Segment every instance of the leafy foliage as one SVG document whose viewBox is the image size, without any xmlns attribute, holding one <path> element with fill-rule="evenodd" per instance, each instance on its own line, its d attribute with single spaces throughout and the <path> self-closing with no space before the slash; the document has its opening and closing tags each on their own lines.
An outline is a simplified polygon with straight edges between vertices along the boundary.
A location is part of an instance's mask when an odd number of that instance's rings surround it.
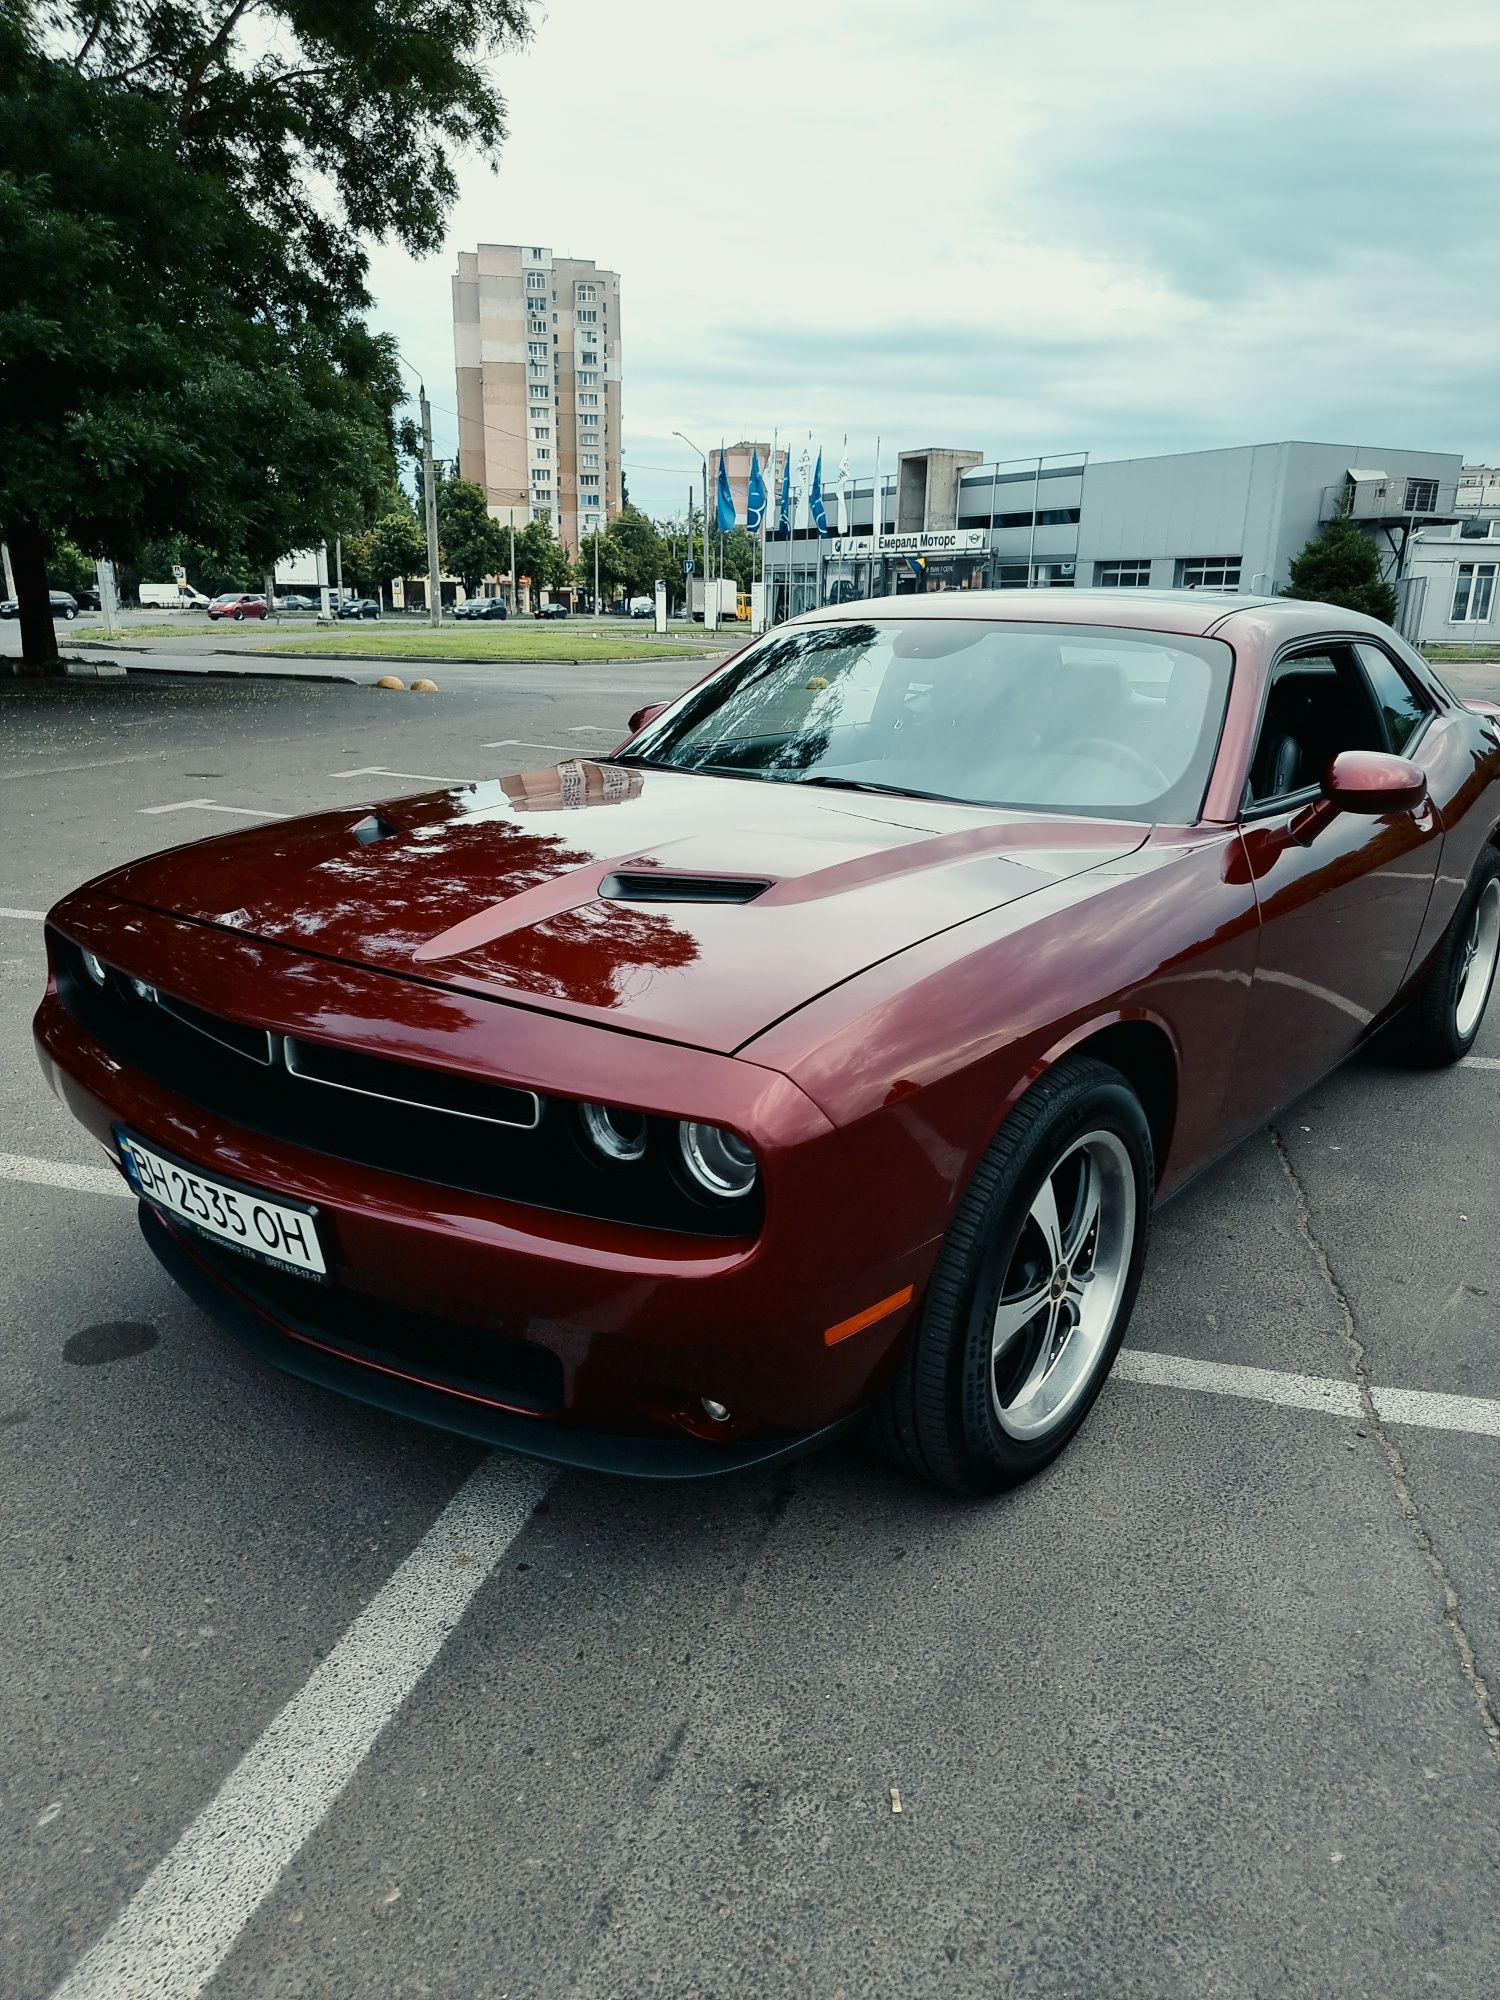
<svg viewBox="0 0 1500 2000">
<path fill-rule="evenodd" d="M 1399 607 L 1395 587 L 1382 577 L 1379 553 L 1372 539 L 1344 512 L 1324 524 L 1289 566 L 1289 583 L 1283 594 L 1289 598 L 1325 602 L 1369 615 L 1393 624 Z"/>
<path fill-rule="evenodd" d="M 482 58 L 528 34 L 527 0 L 171 0 L 9 0 L 0 10 L 0 231 L 6 270 L 0 294 L 0 520 L 13 547 L 27 656 L 56 656 L 44 596 L 47 552 L 62 538 L 129 563 L 165 536 L 180 535 L 258 572 L 289 549 L 360 528 L 386 497 L 394 469 L 392 415 L 401 388 L 393 345 L 368 330 L 363 236 L 394 237 L 416 251 L 436 247 L 456 187 L 449 155 L 463 147 L 494 159 L 504 135 L 504 109 Z"/>
<path fill-rule="evenodd" d="M 466 592 L 473 595 L 484 577 L 503 570 L 508 562 L 508 532 L 489 517 L 483 488 L 473 482 L 448 477 L 436 489 L 440 545 L 445 569 L 462 579 Z"/>
<path fill-rule="evenodd" d="M 542 516 L 516 532 L 515 545 L 517 578 L 530 577 L 533 593 L 541 589 L 559 589 L 567 587 L 574 579 L 574 567 L 566 549 L 557 536 L 548 517 Z"/>
</svg>

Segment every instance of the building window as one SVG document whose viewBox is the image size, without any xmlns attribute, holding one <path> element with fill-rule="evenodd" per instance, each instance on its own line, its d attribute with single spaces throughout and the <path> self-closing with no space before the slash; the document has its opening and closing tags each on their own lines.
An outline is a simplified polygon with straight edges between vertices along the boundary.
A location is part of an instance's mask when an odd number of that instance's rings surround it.
<svg viewBox="0 0 1500 2000">
<path fill-rule="evenodd" d="M 1411 512 L 1436 512 L 1438 503 L 1438 482 L 1434 479 L 1411 478 L 1406 481 L 1404 511 Z"/>
<path fill-rule="evenodd" d="M 598 473 L 580 473 L 579 478 L 579 486 L 585 488 L 597 488 L 600 482 Z"/>
<path fill-rule="evenodd" d="M 550 460 L 550 448 L 544 447 L 539 448 L 534 448 L 532 454 L 533 459 L 538 462 L 544 462 Z"/>
<path fill-rule="evenodd" d="M 544 420 L 549 419 L 551 414 L 549 405 L 545 403 L 533 403 L 530 407 L 530 415 L 533 420 Z"/>
<path fill-rule="evenodd" d="M 546 441 L 550 439 L 550 425 L 533 425 L 533 438 L 540 441 Z"/>
<path fill-rule="evenodd" d="M 585 412 L 580 415 L 579 420 L 580 425 L 584 427 L 597 427 L 599 420 L 597 414 Z"/>
<path fill-rule="evenodd" d="M 598 362 L 597 352 L 584 351 L 580 358 L 580 367 L 597 366 Z"/>
<path fill-rule="evenodd" d="M 546 340 L 530 340 L 528 344 L 528 354 L 533 361 L 546 359 L 548 352 Z"/>
<path fill-rule="evenodd" d="M 1239 591 L 1241 570 L 1241 556 L 1225 557 L 1217 557 L 1180 559 L 1176 566 L 1176 587 L 1188 589 L 1194 588 L 1221 591 Z"/>
<path fill-rule="evenodd" d="M 598 408 L 598 393 L 581 393 L 578 399 L 580 407 L 587 408 Z"/>
<path fill-rule="evenodd" d="M 599 454 L 595 452 L 584 452 L 581 456 L 580 463 L 584 468 L 599 467 Z"/>
<path fill-rule="evenodd" d="M 1149 586 L 1151 578 L 1151 565 L 1149 561 L 1117 561 L 1098 563 L 1095 567 L 1095 582 L 1097 586 L 1117 588 Z"/>
<path fill-rule="evenodd" d="M 596 297 L 596 289 L 593 283 L 582 282 L 578 284 L 576 296 L 579 302 L 583 304 L 592 304 Z"/>
<path fill-rule="evenodd" d="M 587 387 L 596 385 L 598 380 L 597 371 L 580 371 L 578 379 L 581 386 Z"/>
<path fill-rule="evenodd" d="M 585 308 L 578 311 L 577 318 L 582 325 L 597 325 L 599 316 L 597 310 Z"/>
<path fill-rule="evenodd" d="M 1497 565 L 1492 563 L 1481 564 L 1464 563 L 1457 565 L 1451 622 L 1488 623 L 1492 612 Z"/>
</svg>

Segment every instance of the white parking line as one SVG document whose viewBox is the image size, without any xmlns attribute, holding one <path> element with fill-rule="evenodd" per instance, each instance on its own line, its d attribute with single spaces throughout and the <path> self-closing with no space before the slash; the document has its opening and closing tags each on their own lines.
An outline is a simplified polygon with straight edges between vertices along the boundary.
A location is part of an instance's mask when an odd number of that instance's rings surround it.
<svg viewBox="0 0 1500 2000">
<path fill-rule="evenodd" d="M 110 1169 L 76 1166 L 69 1163 L 0 1152 L 0 1178 L 33 1185 L 63 1188 L 77 1192 L 120 1197 L 132 1200 L 136 1198 L 120 1174 Z"/>
<path fill-rule="evenodd" d="M 52 2000 L 116 2000 L 149 1993 L 156 2000 L 193 2000 L 214 1976 L 241 1932 L 362 1763 L 385 1726 L 407 1700 L 547 1489 L 554 1474 L 523 1460 L 493 1457 L 478 1466 L 413 1550 L 231 1773 L 220 1790 L 151 1873 L 108 1931 L 55 1990 Z"/>
<path fill-rule="evenodd" d="M 1500 1071 L 1500 1058 L 1471 1056 L 1463 1059 L 1460 1066 L 1489 1071 Z"/>
<path fill-rule="evenodd" d="M 486 743 L 479 747 L 492 748 L 504 748 L 513 747 L 538 748 L 572 753 L 577 746 L 565 746 L 555 743 L 529 739 L 502 739 Z"/>
<path fill-rule="evenodd" d="M 142 814 L 153 816 L 185 810 L 197 810 L 265 819 L 280 819 L 286 815 L 257 809 L 239 808 L 215 803 L 211 798 L 198 798 L 185 801 L 137 809 Z"/>
<path fill-rule="evenodd" d="M 1117 1356 L 1112 1379 L 1152 1386 L 1233 1396 L 1355 1419 L 1363 1413 L 1358 1391 L 1352 1383 L 1334 1378 L 1320 1378 L 1126 1348 Z M 1376 1411 L 1385 1422 L 1500 1437 L 1500 1400 L 1459 1396 L 1421 1390 L 1373 1387 L 1371 1392 Z"/>
<path fill-rule="evenodd" d="M 414 780 L 436 784 L 456 784 L 468 781 L 445 777 L 392 770 L 382 767 L 358 767 L 353 769 L 334 772 L 328 775 L 335 779 L 351 779 L 369 776 L 378 776 Z"/>
<path fill-rule="evenodd" d="M 0 906 L 0 919 L 10 919 L 32 921 L 45 921 L 45 912 Z"/>
</svg>

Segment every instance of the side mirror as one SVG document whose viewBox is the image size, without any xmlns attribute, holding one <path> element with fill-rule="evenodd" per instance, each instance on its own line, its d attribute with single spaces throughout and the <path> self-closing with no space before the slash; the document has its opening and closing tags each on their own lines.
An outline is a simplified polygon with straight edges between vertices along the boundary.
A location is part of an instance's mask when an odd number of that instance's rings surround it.
<svg viewBox="0 0 1500 2000">
<path fill-rule="evenodd" d="M 632 737 L 664 711 L 667 703 L 657 703 L 642 707 L 630 716 L 628 726 Z"/>
<path fill-rule="evenodd" d="M 1298 813 L 1288 831 L 1299 844 L 1308 844 L 1328 821 L 1340 813 L 1375 817 L 1418 810 L 1429 796 L 1425 775 L 1420 767 L 1408 760 L 1385 752 L 1353 750 L 1339 753 L 1330 764 L 1325 775 L 1321 796 Z"/>
</svg>

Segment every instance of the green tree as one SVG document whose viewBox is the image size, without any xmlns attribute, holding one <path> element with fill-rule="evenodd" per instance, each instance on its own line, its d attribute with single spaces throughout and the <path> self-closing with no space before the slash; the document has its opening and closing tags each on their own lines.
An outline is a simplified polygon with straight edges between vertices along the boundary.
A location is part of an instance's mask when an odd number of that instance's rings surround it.
<svg viewBox="0 0 1500 2000">
<path fill-rule="evenodd" d="M 0 453 L 0 525 L 12 550 L 27 658 L 57 657 L 45 596 L 48 553 L 64 538 L 129 564 L 174 534 L 261 571 L 287 550 L 360 528 L 388 490 L 394 469 L 392 412 L 402 392 L 393 345 L 369 331 L 364 238 L 393 237 L 415 251 L 436 249 L 456 190 L 451 155 L 464 148 L 494 160 L 504 137 L 504 112 L 486 58 L 528 35 L 528 0 L 342 0 L 338 6 L 286 0 L 8 0 L 0 9 Z"/>
<path fill-rule="evenodd" d="M 668 559 L 666 545 L 656 525 L 640 509 L 627 505 L 609 524 L 605 539 L 617 549 L 617 583 L 631 596 L 651 596 L 657 578 L 666 576 Z"/>
<path fill-rule="evenodd" d="M 534 594 L 541 589 L 561 589 L 572 583 L 574 576 L 573 562 L 554 531 L 549 517 L 542 515 L 515 533 L 517 579 L 529 576 Z"/>
<path fill-rule="evenodd" d="M 397 578 L 404 579 L 427 574 L 427 553 L 425 533 L 410 508 L 404 502 L 381 514 L 361 538 L 363 559 L 367 564 L 363 579 L 369 589 L 375 589 Z"/>
<path fill-rule="evenodd" d="M 1323 524 L 1289 566 L 1289 583 L 1282 594 L 1290 598 L 1323 602 L 1365 613 L 1392 625 L 1399 609 L 1396 588 L 1382 576 L 1379 553 L 1374 542 L 1344 511 Z"/>
<path fill-rule="evenodd" d="M 468 594 L 476 594 L 484 577 L 504 570 L 508 560 L 508 532 L 490 518 L 483 489 L 476 483 L 449 477 L 436 487 L 439 535 L 444 568 L 461 579 Z"/>
</svg>

